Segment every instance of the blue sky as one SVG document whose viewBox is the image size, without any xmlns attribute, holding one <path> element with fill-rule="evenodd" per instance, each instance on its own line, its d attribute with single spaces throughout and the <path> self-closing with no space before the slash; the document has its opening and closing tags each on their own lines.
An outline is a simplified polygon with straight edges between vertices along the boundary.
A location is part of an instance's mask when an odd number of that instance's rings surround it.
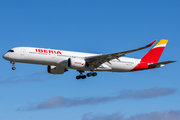
<svg viewBox="0 0 180 120">
<path fill-rule="evenodd" d="M 74 70 L 70 70 L 62 75 L 52 75 L 47 73 L 47 66 L 35 65 L 30 64 L 16 63 L 16 70 L 12 72 L 10 63 L 1 57 L 0 96 L 0 120 L 12 120 L 16 119 L 21 120 L 38 120 L 40 119 L 47 120 L 51 119 L 56 120 L 135 120 L 153 120 L 163 119 L 166 120 L 180 120 L 180 91 L 179 62 L 173 63 L 168 65 L 163 68 L 129 73 L 98 72 L 98 76 L 88 78 L 84 80 L 76 80 L 75 76 L 80 74 Z M 93 0 L 85 1 L 74 0 L 64 1 L 56 0 L 52 1 L 44 0 L 28 1 L 20 0 L 16 1 L 0 1 L 0 31 L 1 49 L 0 54 L 2 55 L 10 49 L 14 47 L 21 46 L 39 47 L 48 48 L 104 54 L 127 50 L 143 46 L 154 40 L 168 39 L 169 41 L 159 61 L 174 60 L 180 60 L 179 52 L 180 50 L 179 44 L 180 32 L 180 2 L 177 0 L 172 1 L 168 0 L 150 1 L 141 0 L 137 1 L 130 0 L 98 1 Z M 148 49 L 128 54 L 125 56 L 136 58 L 140 58 L 150 50 Z"/>
</svg>

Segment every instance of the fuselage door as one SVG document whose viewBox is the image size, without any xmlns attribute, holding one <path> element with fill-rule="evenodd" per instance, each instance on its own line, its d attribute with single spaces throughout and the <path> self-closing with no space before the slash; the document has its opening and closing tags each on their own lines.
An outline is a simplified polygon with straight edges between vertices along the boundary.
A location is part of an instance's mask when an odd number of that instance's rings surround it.
<svg viewBox="0 0 180 120">
<path fill-rule="evenodd" d="M 21 49 L 21 55 L 24 55 L 26 50 L 25 49 Z"/>
<path fill-rule="evenodd" d="M 52 56 L 51 54 L 52 58 L 56 58 L 56 54 L 52 54 Z"/>
</svg>

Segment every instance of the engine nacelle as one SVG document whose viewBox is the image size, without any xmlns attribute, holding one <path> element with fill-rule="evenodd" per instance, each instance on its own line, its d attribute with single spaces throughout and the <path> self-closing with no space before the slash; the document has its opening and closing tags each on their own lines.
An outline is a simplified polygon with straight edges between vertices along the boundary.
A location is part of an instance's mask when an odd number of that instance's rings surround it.
<svg viewBox="0 0 180 120">
<path fill-rule="evenodd" d="M 48 66 L 47 69 L 48 73 L 53 74 L 62 74 L 66 71 L 68 71 L 64 68 L 55 66 Z"/>
<path fill-rule="evenodd" d="M 87 65 L 85 60 L 80 58 L 69 58 L 68 61 L 68 67 L 75 68 L 82 68 L 87 66 L 85 65 Z"/>
</svg>

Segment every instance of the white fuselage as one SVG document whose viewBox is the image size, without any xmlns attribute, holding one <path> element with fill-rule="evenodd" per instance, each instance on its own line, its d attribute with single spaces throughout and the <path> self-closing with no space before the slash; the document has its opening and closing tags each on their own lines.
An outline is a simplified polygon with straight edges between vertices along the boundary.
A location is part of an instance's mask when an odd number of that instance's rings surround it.
<svg viewBox="0 0 180 120">
<path fill-rule="evenodd" d="M 7 52 L 7 53 L 3 55 L 3 58 L 9 61 L 11 61 L 23 63 L 37 64 L 44 65 L 49 65 L 61 67 L 71 69 L 75 69 L 73 68 L 68 67 L 68 59 L 71 58 L 82 58 L 82 59 L 87 57 L 96 56 L 100 54 L 95 54 L 79 52 L 66 51 L 62 50 L 47 49 L 43 48 L 25 47 L 17 47 L 10 50 L 12 50 L 15 52 Z M 121 57 L 118 59 L 114 59 L 109 62 L 106 62 L 104 63 L 94 70 L 95 71 L 103 71 L 122 72 L 128 72 L 132 70 L 140 61 L 142 59 L 137 59 L 125 57 Z M 83 71 L 89 71 L 91 70 L 87 67 L 85 67 L 80 69 Z"/>
</svg>

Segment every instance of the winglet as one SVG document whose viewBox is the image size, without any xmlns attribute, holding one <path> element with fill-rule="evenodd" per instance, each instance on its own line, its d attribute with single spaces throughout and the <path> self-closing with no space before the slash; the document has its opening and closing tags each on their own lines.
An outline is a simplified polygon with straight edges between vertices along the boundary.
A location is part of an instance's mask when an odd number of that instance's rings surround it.
<svg viewBox="0 0 180 120">
<path fill-rule="evenodd" d="M 149 47 L 153 45 L 156 41 L 155 39 L 154 41 L 147 45 L 147 47 Z"/>
</svg>

